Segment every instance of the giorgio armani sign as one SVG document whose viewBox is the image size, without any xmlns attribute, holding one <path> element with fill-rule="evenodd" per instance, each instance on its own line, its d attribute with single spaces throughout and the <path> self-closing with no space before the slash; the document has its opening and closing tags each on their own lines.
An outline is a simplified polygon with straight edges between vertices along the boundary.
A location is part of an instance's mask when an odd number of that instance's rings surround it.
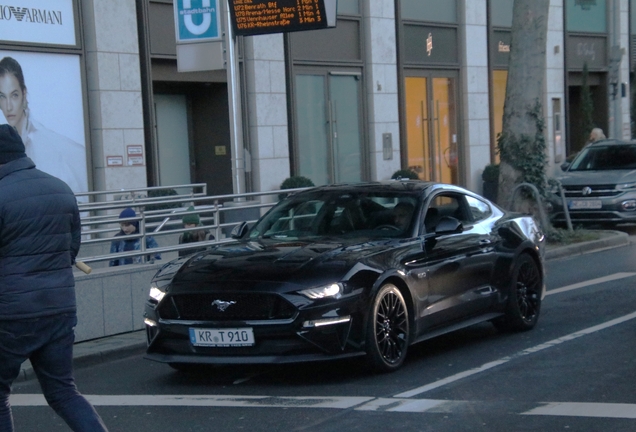
<svg viewBox="0 0 636 432">
<path fill-rule="evenodd" d="M 0 41 L 6 41 L 49 44 L 58 45 L 76 45 L 75 28 L 75 20 L 73 8 L 73 0 L 11 0 L 3 2 L 0 0 L 0 37 Z"/>
<path fill-rule="evenodd" d="M 62 25 L 63 13 L 59 10 L 52 10 L 32 8 L 32 9 L 25 7 L 6 5 L 0 5 L 0 20 L 6 20 L 16 19 L 17 21 L 29 23 L 38 23 L 58 25 Z"/>
</svg>

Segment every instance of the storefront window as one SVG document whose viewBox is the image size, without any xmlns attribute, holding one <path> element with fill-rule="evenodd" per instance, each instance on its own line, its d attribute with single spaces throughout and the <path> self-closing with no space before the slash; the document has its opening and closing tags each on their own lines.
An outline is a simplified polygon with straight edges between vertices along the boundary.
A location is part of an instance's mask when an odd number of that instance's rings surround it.
<svg viewBox="0 0 636 432">
<path fill-rule="evenodd" d="M 455 184 L 459 184 L 460 150 L 458 146 L 457 131 L 456 83 L 455 77 L 406 77 L 405 80 L 408 168 L 417 173 L 420 179 Z"/>
<path fill-rule="evenodd" d="M 455 0 L 448 1 L 430 0 L 400 0 L 402 20 L 412 20 L 432 22 L 453 23 L 457 23 L 457 5 Z"/>
<path fill-rule="evenodd" d="M 514 0 L 490 0 L 491 21 L 493 26 L 498 27 L 512 27 L 513 8 Z"/>
<path fill-rule="evenodd" d="M 296 107 L 299 174 L 310 179 L 317 185 L 347 182 L 358 182 L 362 180 L 363 155 L 363 145 L 361 122 L 361 82 L 358 74 L 330 73 L 317 73 L 300 73 L 296 75 Z"/>
<path fill-rule="evenodd" d="M 493 92 L 493 134 L 495 139 L 493 157 L 495 163 L 499 162 L 499 157 L 496 151 L 496 140 L 498 136 L 502 131 L 503 127 L 503 123 L 504 107 L 506 92 L 508 70 L 493 70 L 493 87 L 492 85 Z"/>
<path fill-rule="evenodd" d="M 359 0 L 337 0 L 338 6 L 338 14 L 351 15 L 360 15 L 359 6 Z"/>
<path fill-rule="evenodd" d="M 567 31 L 574 32 L 599 33 L 607 33 L 606 0 L 566 0 L 566 11 Z"/>
</svg>

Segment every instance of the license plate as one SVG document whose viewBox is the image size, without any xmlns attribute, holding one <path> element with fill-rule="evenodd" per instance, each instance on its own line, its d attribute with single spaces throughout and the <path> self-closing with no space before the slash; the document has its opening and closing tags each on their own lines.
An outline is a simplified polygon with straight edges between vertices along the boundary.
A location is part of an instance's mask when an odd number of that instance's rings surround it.
<svg viewBox="0 0 636 432">
<path fill-rule="evenodd" d="M 239 347 L 250 346 L 254 345 L 254 336 L 252 328 L 230 328 L 216 329 L 194 328 L 189 328 L 190 341 L 194 346 L 217 347 L 230 347 L 234 346 Z"/>
<path fill-rule="evenodd" d="M 573 200 L 569 202 L 569 209 L 573 210 L 582 209 L 602 209 L 602 204 L 601 200 Z"/>
</svg>

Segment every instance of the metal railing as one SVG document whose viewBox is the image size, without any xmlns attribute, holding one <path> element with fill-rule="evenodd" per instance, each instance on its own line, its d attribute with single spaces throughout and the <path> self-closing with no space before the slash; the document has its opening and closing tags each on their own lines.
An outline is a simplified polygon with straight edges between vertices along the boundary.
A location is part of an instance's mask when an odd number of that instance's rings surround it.
<svg viewBox="0 0 636 432">
<path fill-rule="evenodd" d="M 190 198 L 203 197 L 207 196 L 207 184 L 203 183 L 181 185 L 137 188 L 103 191 L 84 192 L 75 194 L 78 200 L 78 205 L 81 213 L 89 212 L 94 213 L 105 211 L 120 209 L 142 205 L 154 205 L 177 204 L 183 202 L 184 198 Z M 165 192 L 170 194 L 153 196 L 154 192 Z M 183 189 L 185 193 L 179 194 Z"/>
<path fill-rule="evenodd" d="M 559 179 L 554 179 L 554 183 L 555 182 L 558 189 L 558 193 L 561 200 L 561 203 L 565 217 L 568 231 L 571 232 L 573 231 L 573 227 L 569 211 L 569 209 L 562 184 Z"/>
<path fill-rule="evenodd" d="M 139 250 L 115 253 L 99 253 L 91 255 L 82 255 L 77 259 L 87 263 L 103 262 L 124 258 L 141 257 L 141 262 L 153 262 L 153 255 L 192 249 L 197 249 L 213 244 L 231 241 L 230 234 L 232 228 L 242 222 L 253 223 L 279 200 L 279 195 L 297 192 L 308 188 L 302 188 L 228 195 L 206 196 L 204 184 L 183 185 L 128 189 L 115 191 L 104 191 L 76 194 L 78 201 L 85 196 L 90 196 L 94 199 L 101 197 L 116 197 L 120 199 L 108 201 L 79 202 L 82 230 L 82 247 L 93 246 L 108 248 L 113 240 L 125 240 L 140 239 Z M 176 238 L 171 239 L 175 244 L 148 249 L 146 243 L 148 237 L 176 236 L 184 233 L 198 231 L 203 229 L 212 233 L 215 239 L 193 243 L 179 244 Z M 138 232 L 130 235 L 114 237 L 120 230 L 120 222 L 138 223 Z M 189 214 L 197 214 L 201 222 L 200 226 L 189 228 L 183 228 L 182 217 Z M 183 194 L 149 197 L 150 190 L 186 190 Z M 119 218 L 120 211 L 129 207 L 135 210 L 137 216 L 129 218 Z M 194 206 L 194 211 L 188 211 L 188 206 Z M 202 187 L 202 191 L 194 191 Z"/>
<path fill-rule="evenodd" d="M 519 183 L 513 190 L 508 202 L 508 208 L 513 209 L 518 195 L 523 189 L 527 189 L 531 191 L 534 199 L 537 204 L 540 221 L 542 228 L 546 231 L 551 225 L 549 219 L 545 212 L 545 203 L 537 188 L 533 184 L 527 183 Z M 558 179 L 554 179 L 557 187 L 566 221 L 567 229 L 569 232 L 573 232 L 573 227 L 563 188 L 561 183 Z"/>
<path fill-rule="evenodd" d="M 516 198 L 523 189 L 526 189 L 531 191 L 534 201 L 536 202 L 539 215 L 539 221 L 541 225 L 542 229 L 547 230 L 550 225 L 549 221 L 546 215 L 544 208 L 545 205 L 542 197 L 536 186 L 530 183 L 523 183 L 517 184 L 513 190 L 508 203 L 508 208 L 514 210 L 515 203 L 517 202 Z"/>
</svg>

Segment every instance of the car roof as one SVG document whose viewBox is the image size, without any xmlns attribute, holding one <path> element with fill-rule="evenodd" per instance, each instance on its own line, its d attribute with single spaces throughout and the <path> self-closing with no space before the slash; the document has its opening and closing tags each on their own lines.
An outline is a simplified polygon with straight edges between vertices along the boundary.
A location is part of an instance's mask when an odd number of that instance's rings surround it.
<svg viewBox="0 0 636 432">
<path fill-rule="evenodd" d="M 336 184 L 320 186 L 311 189 L 308 191 L 362 191 L 403 191 L 407 192 L 422 191 L 436 184 L 436 183 L 428 181 L 412 180 L 392 180 L 388 181 L 369 182 L 357 183 Z"/>
<path fill-rule="evenodd" d="M 599 140 L 588 144 L 586 147 L 606 146 L 623 145 L 636 145 L 636 140 L 629 140 L 609 139 L 602 139 L 604 140 Z"/>
<path fill-rule="evenodd" d="M 298 192 L 298 194 L 313 193 L 322 191 L 327 192 L 369 192 L 390 193 L 392 192 L 401 193 L 399 192 L 420 194 L 428 190 L 432 191 L 437 190 L 441 190 L 476 195 L 471 191 L 456 185 L 429 181 L 413 180 L 387 180 L 385 181 L 337 184 L 318 186 Z"/>
</svg>

